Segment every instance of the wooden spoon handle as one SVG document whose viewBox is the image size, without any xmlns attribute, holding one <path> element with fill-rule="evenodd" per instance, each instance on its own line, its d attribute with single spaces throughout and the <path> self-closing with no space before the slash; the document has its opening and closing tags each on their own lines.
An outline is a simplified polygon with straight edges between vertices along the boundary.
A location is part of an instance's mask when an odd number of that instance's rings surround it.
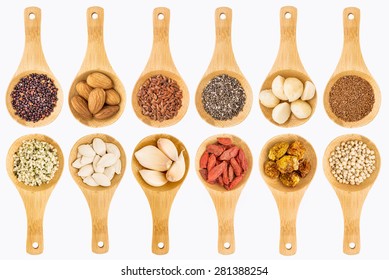
<svg viewBox="0 0 389 280">
<path fill-rule="evenodd" d="M 100 7 L 95 6 L 88 8 L 86 13 L 88 30 L 88 43 L 87 50 L 82 67 L 82 72 L 99 69 L 111 71 L 112 68 L 110 64 L 105 50 L 104 41 L 103 28 L 104 30 L 104 9 Z"/>
<path fill-rule="evenodd" d="M 296 38 L 297 13 L 297 9 L 292 6 L 285 6 L 280 9 L 280 44 L 278 54 L 275 62 L 271 71 L 273 73 L 283 70 L 289 70 L 289 69 L 301 72 L 306 74 L 305 70 L 300 59 L 297 47 Z"/>
<path fill-rule="evenodd" d="M 335 73 L 343 72 L 349 70 L 354 70 L 369 73 L 362 56 L 360 45 L 359 35 L 360 17 L 360 9 L 353 7 L 344 8 L 343 15 L 344 37 L 344 41 L 342 54 Z"/>
<path fill-rule="evenodd" d="M 170 9 L 163 7 L 158 7 L 153 10 L 153 44 L 151 53 L 147 64 L 145 68 L 144 73 L 154 71 L 158 71 L 163 70 L 172 72 L 177 73 L 177 71 L 172 58 L 170 50 L 169 41 Z"/>
<path fill-rule="evenodd" d="M 20 64 L 15 76 L 27 71 L 35 70 L 40 71 L 47 72 L 51 72 L 47 64 L 43 53 L 41 41 L 41 9 L 37 7 L 29 7 L 24 10 L 25 36 L 25 44 L 23 56 Z"/>
<path fill-rule="evenodd" d="M 371 187 L 364 189 L 357 192 L 347 192 L 342 190 L 336 189 L 335 190 L 341 204 L 343 213 L 344 221 L 344 228 L 343 251 L 344 253 L 350 255 L 358 254 L 360 251 L 360 218 L 364 201 Z"/>
</svg>

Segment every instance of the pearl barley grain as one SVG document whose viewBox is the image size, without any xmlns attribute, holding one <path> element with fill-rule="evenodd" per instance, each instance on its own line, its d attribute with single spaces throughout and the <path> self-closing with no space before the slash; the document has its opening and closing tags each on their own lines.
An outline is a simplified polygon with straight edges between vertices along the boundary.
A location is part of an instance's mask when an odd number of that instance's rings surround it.
<svg viewBox="0 0 389 280">
<path fill-rule="evenodd" d="M 334 151 L 330 153 L 329 164 L 331 169 L 331 173 L 339 183 L 355 185 L 360 185 L 365 180 L 371 176 L 375 169 L 375 152 L 369 148 L 363 141 L 353 140 L 348 140 L 350 141 L 340 143 L 340 145 L 336 146 Z"/>
</svg>

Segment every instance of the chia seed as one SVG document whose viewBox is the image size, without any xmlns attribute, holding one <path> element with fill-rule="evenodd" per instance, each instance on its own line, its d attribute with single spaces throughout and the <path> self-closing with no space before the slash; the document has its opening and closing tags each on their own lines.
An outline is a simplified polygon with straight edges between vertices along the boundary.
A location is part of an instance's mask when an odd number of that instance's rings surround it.
<svg viewBox="0 0 389 280">
<path fill-rule="evenodd" d="M 37 122 L 49 116 L 53 112 L 58 100 L 57 94 L 58 90 L 53 81 L 47 75 L 43 74 L 32 73 L 20 79 L 11 93 L 12 105 L 16 115 L 29 122 Z"/>
<path fill-rule="evenodd" d="M 246 95 L 244 90 L 242 86 L 239 81 L 235 78 L 225 74 L 214 77 L 208 83 L 202 93 L 202 102 L 205 111 L 215 119 L 218 120 L 227 120 L 231 119 L 236 116 L 242 111 L 246 101 Z"/>
<path fill-rule="evenodd" d="M 359 76 L 351 75 L 347 75 L 338 79 L 331 88 L 329 95 L 329 102 L 332 112 L 339 118 L 347 122 L 353 122 L 358 121 L 364 118 L 372 111 L 375 100 L 374 92 L 372 87 L 369 82 Z"/>
</svg>

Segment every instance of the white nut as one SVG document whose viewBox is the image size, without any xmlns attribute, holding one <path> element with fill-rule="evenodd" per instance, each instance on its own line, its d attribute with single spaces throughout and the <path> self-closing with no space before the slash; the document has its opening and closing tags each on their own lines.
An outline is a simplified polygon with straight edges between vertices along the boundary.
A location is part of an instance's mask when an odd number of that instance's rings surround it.
<svg viewBox="0 0 389 280">
<path fill-rule="evenodd" d="M 84 183 L 88 185 L 93 187 L 98 186 L 98 185 L 94 179 L 90 176 L 86 177 L 83 179 L 83 181 Z"/>
<path fill-rule="evenodd" d="M 102 139 L 98 138 L 94 138 L 92 144 L 92 146 L 94 150 L 98 155 L 103 156 L 106 152 L 106 145 L 104 141 Z"/>
<path fill-rule="evenodd" d="M 105 175 L 110 179 L 108 180 L 112 180 L 114 176 L 115 172 L 115 167 L 113 166 L 112 166 L 105 168 L 105 169 L 103 173 Z"/>
<path fill-rule="evenodd" d="M 289 103 L 285 102 L 283 103 L 281 103 L 274 108 L 272 112 L 272 117 L 275 122 L 279 124 L 283 124 L 284 123 L 289 119 L 291 112 L 290 106 Z"/>
<path fill-rule="evenodd" d="M 291 110 L 294 115 L 299 119 L 303 119 L 308 118 L 311 114 L 312 113 L 312 109 L 308 102 L 306 102 L 301 100 L 297 100 L 291 103 Z"/>
<path fill-rule="evenodd" d="M 103 168 L 111 166 L 115 164 L 118 159 L 117 155 L 116 155 L 112 153 L 108 153 L 101 157 L 102 158 L 98 161 L 97 166 L 98 167 L 103 167 Z"/>
<path fill-rule="evenodd" d="M 104 171 L 104 167 L 98 166 L 98 163 L 101 158 L 99 155 L 96 155 L 94 159 L 92 164 L 93 166 L 94 172 L 101 173 L 105 172 Z"/>
<path fill-rule="evenodd" d="M 285 79 L 284 86 L 284 93 L 290 103 L 300 98 L 303 92 L 303 84 L 299 79 L 292 77 Z"/>
<path fill-rule="evenodd" d="M 87 164 L 89 165 L 83 166 L 80 170 L 79 168 L 78 176 L 83 177 L 87 177 L 93 174 L 94 171 L 93 168 L 92 164 Z"/>
<path fill-rule="evenodd" d="M 107 153 L 111 153 L 115 154 L 119 159 L 120 157 L 120 151 L 119 149 L 115 144 L 111 143 L 106 143 L 106 151 Z"/>
<path fill-rule="evenodd" d="M 81 166 L 86 166 L 84 165 L 92 163 L 95 156 L 88 157 L 86 156 L 82 156 L 80 160 Z"/>
<path fill-rule="evenodd" d="M 78 152 L 83 156 L 90 157 L 94 157 L 96 153 L 95 152 L 92 147 L 88 144 L 83 144 L 85 145 L 80 145 L 78 148 Z"/>
<path fill-rule="evenodd" d="M 315 86 L 312 82 L 308 81 L 305 82 L 304 90 L 302 94 L 301 99 L 305 101 L 310 100 L 314 97 L 316 91 Z"/>
<path fill-rule="evenodd" d="M 272 91 L 275 96 L 280 99 L 285 101 L 288 100 L 288 99 L 284 93 L 284 84 L 285 78 L 279 75 L 272 81 Z"/>
<path fill-rule="evenodd" d="M 111 181 L 109 179 L 105 174 L 101 173 L 94 173 L 92 176 L 92 177 L 98 185 L 105 187 L 107 187 L 111 185 Z"/>
<path fill-rule="evenodd" d="M 263 105 L 268 108 L 273 108 L 279 104 L 280 100 L 275 96 L 271 90 L 264 90 L 259 93 L 259 99 L 262 105 Z"/>
<path fill-rule="evenodd" d="M 79 169 L 80 168 L 84 165 L 81 164 L 81 160 L 82 159 L 78 158 L 72 163 L 72 167 Z"/>
<path fill-rule="evenodd" d="M 122 164 L 121 166 L 121 161 L 119 158 L 116 163 L 114 165 L 115 169 L 115 173 L 118 174 L 122 173 L 121 172 Z"/>
</svg>

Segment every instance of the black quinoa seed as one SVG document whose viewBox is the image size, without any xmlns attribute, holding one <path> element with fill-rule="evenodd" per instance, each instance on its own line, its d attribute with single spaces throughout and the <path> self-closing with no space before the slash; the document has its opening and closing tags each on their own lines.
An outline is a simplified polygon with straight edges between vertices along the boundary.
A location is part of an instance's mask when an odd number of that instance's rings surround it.
<svg viewBox="0 0 389 280">
<path fill-rule="evenodd" d="M 225 74 L 214 77 L 209 82 L 202 92 L 202 103 L 205 111 L 215 119 L 218 120 L 227 120 L 231 119 L 236 116 L 242 111 L 245 104 L 246 99 L 246 95 L 244 90 L 239 81 L 235 78 Z"/>
<path fill-rule="evenodd" d="M 29 122 L 37 122 L 49 116 L 53 112 L 58 100 L 57 94 L 58 90 L 53 81 L 47 75 L 43 74 L 32 73 L 20 79 L 20 80 L 16 85 L 11 93 L 12 105 L 16 115 Z"/>
</svg>

